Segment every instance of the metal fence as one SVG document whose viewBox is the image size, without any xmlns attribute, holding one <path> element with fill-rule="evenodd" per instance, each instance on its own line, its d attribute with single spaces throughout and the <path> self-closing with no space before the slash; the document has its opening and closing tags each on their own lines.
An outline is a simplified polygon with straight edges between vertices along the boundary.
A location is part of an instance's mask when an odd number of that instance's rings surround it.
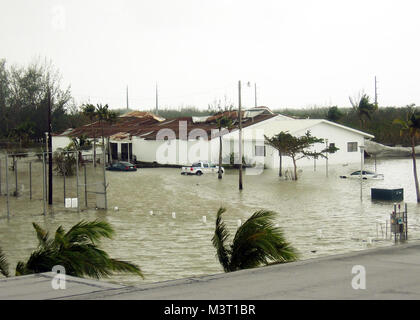
<svg viewBox="0 0 420 320">
<path fill-rule="evenodd" d="M 107 198 L 106 191 L 107 187 L 105 165 L 104 161 L 100 161 L 100 165 L 94 166 L 92 155 L 75 151 L 65 151 L 66 154 L 75 158 L 75 173 L 70 175 L 63 172 L 59 173 L 57 169 L 57 163 L 53 163 L 51 186 L 48 177 L 48 152 L 36 153 L 22 153 L 16 154 L 0 153 L 0 218 L 10 217 L 29 213 L 34 215 L 52 213 L 64 210 L 80 211 L 91 208 L 107 209 Z M 52 196 L 49 197 L 49 188 L 52 188 Z"/>
</svg>

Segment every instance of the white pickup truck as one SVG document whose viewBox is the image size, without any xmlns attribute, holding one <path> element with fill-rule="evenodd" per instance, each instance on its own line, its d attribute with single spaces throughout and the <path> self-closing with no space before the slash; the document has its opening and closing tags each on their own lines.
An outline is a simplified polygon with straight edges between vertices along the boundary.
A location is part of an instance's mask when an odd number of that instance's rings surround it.
<svg viewBox="0 0 420 320">
<path fill-rule="evenodd" d="M 205 161 L 200 161 L 196 163 L 194 163 L 190 166 L 182 167 L 181 175 L 201 175 L 204 173 L 218 173 L 219 168 L 220 167 L 216 165 Z M 224 173 L 224 169 L 222 166 L 221 169 L 222 173 Z"/>
</svg>

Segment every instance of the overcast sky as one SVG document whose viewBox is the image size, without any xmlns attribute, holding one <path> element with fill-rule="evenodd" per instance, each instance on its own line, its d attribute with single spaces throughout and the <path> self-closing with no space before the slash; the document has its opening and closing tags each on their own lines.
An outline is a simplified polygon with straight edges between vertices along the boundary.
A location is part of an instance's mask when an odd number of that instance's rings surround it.
<svg viewBox="0 0 420 320">
<path fill-rule="evenodd" d="M 72 94 L 78 102 L 107 103 L 113 108 L 126 107 L 125 90 L 129 86 L 129 107 L 140 110 L 153 108 L 155 104 L 155 84 L 159 83 L 159 106 L 174 108 L 191 105 L 204 109 L 217 98 L 238 105 L 238 80 L 251 83 L 251 87 L 243 86 L 243 105 L 251 107 L 254 103 L 254 82 L 257 86 L 258 104 L 273 108 L 323 106 L 350 106 L 348 96 L 355 96 L 361 89 L 374 98 L 374 76 L 378 78 L 379 106 L 402 106 L 412 103 L 420 103 L 419 65 L 420 53 L 420 2 L 416 0 L 315 0 L 282 1 L 278 0 L 142 0 L 138 1 L 48 0 L 0 0 L 0 59 L 5 58 L 8 64 L 26 65 L 38 57 L 50 59 L 63 76 L 63 84 L 71 85 Z"/>
</svg>

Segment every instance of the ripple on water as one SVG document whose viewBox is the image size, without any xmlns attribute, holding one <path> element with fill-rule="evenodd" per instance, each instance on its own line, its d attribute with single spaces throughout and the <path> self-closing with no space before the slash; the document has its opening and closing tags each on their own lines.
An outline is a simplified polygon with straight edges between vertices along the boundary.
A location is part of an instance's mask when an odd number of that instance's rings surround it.
<svg viewBox="0 0 420 320">
<path fill-rule="evenodd" d="M 116 233 L 112 240 L 103 240 L 102 247 L 113 257 L 134 262 L 140 266 L 146 277 L 146 281 L 131 275 L 115 275 L 106 281 L 131 285 L 147 282 L 163 281 L 222 272 L 211 243 L 216 213 L 220 205 L 227 208 L 224 218 L 228 228 L 234 235 L 238 218 L 244 222 L 255 211 L 261 209 L 272 210 L 278 213 L 275 220 L 284 231 L 285 236 L 298 250 L 302 259 L 360 250 L 377 246 L 393 245 L 391 241 L 375 241 L 370 245 L 365 239 L 377 236 L 377 221 L 386 222 L 392 209 L 392 203 L 370 201 L 370 187 L 404 188 L 405 199 L 409 204 L 409 218 L 412 223 L 410 239 L 420 239 L 420 211 L 416 202 L 410 159 L 377 160 L 378 171 L 385 174 L 384 181 L 364 181 L 362 203 L 360 199 L 360 181 L 339 179 L 339 175 L 358 169 L 357 165 L 347 167 L 331 166 L 329 177 L 319 167 L 317 173 L 305 168 L 300 181 L 281 181 L 275 170 L 266 170 L 259 176 L 244 176 L 244 190 L 238 193 L 238 176 L 236 171 L 228 171 L 220 182 L 215 175 L 191 176 L 181 176 L 179 169 L 160 168 L 156 169 L 141 169 L 131 174 L 112 172 L 107 175 L 110 185 L 109 208 L 119 207 L 118 211 L 87 210 L 79 213 L 55 209 L 54 216 L 42 217 L 42 202 L 38 200 L 28 201 L 23 197 L 11 200 L 12 220 L 0 219 L 0 245 L 4 250 L 12 267 L 20 260 L 24 260 L 37 245 L 35 234 L 30 223 L 35 221 L 52 232 L 61 224 L 67 229 L 82 219 L 102 219 L 111 223 Z M 55 177 L 56 191 L 54 201 L 58 203 L 62 202 L 62 186 L 59 177 Z M 67 178 L 68 192 L 75 192 L 74 179 Z M 0 215 L 5 215 L 5 198 L 0 196 Z M 373 162 L 366 160 L 366 167 L 372 170 Z M 35 192 L 39 200 L 42 194 L 42 189 Z M 207 223 L 203 223 L 202 216 L 207 217 Z M 172 212 L 176 212 L 176 219 L 172 219 Z"/>
</svg>

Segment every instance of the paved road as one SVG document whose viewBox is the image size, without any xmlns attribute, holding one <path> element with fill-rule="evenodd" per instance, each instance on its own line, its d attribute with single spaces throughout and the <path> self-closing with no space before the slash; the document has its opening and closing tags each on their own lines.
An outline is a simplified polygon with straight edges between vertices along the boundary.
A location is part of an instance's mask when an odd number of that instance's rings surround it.
<svg viewBox="0 0 420 320">
<path fill-rule="evenodd" d="M 380 299 L 420 299 L 420 242 L 391 246 L 390 247 L 373 249 L 347 254 L 314 259 L 281 265 L 275 265 L 225 274 L 220 274 L 129 287 L 76 278 L 68 277 L 66 290 L 51 290 L 51 278 L 54 274 L 44 274 L 0 280 L 0 299 L 142 299 L 167 300 L 190 299 L 215 299 L 219 300 L 242 299 Z M 354 265 L 364 266 L 366 273 L 366 289 L 352 289 L 352 278 L 362 276 L 351 272 Z"/>
</svg>

